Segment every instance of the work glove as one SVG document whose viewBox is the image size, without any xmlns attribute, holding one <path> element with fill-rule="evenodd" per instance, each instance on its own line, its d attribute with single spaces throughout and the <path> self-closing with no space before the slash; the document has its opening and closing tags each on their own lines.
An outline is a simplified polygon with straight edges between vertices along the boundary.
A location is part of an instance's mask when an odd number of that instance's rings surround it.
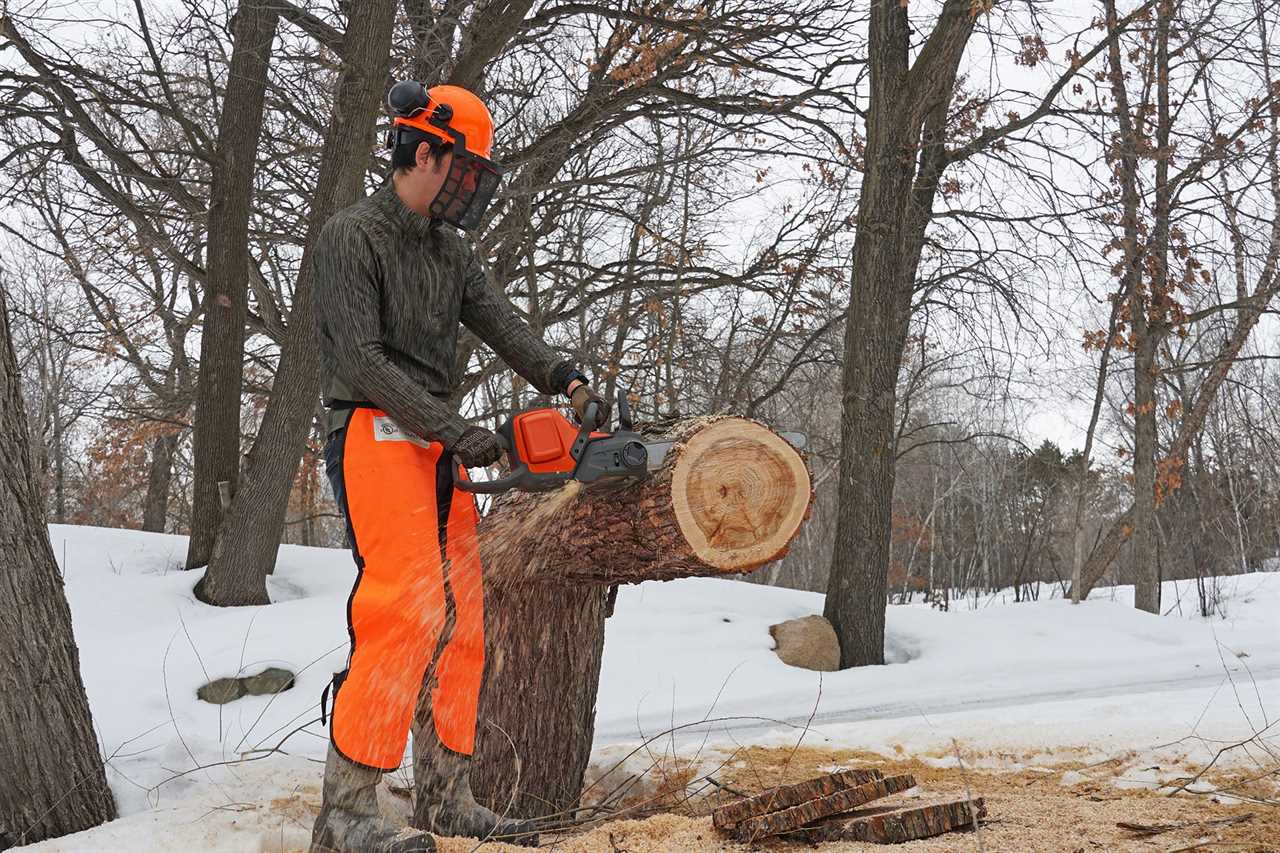
<svg viewBox="0 0 1280 853">
<path fill-rule="evenodd" d="M 470 426 L 462 434 L 450 449 L 458 461 L 464 466 L 470 468 L 487 466 L 499 461 L 505 448 L 499 437 L 488 429 L 476 426 Z"/>
<path fill-rule="evenodd" d="M 584 383 L 577 386 L 571 394 L 571 403 L 579 423 L 583 424 L 586 418 L 587 410 L 591 403 L 596 403 L 594 422 L 587 425 L 590 430 L 609 425 L 610 421 L 610 404 L 592 388 Z"/>
</svg>

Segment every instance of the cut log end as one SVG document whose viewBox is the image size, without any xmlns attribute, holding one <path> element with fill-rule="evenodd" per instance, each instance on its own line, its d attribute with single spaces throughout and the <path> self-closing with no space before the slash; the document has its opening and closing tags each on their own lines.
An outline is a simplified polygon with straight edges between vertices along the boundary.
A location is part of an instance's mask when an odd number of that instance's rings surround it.
<svg viewBox="0 0 1280 853">
<path fill-rule="evenodd" d="M 700 430 L 684 444 L 672 472 L 671 504 L 681 531 L 694 555 L 708 566 L 726 571 L 745 571 L 782 556 L 807 516 L 812 484 L 802 456 L 785 439 L 757 423 L 739 418 L 724 418 Z"/>
</svg>

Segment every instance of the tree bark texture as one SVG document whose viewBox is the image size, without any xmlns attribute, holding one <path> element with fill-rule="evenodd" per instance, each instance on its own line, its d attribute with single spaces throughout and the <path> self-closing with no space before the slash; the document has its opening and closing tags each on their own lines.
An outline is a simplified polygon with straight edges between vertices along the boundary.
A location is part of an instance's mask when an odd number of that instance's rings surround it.
<svg viewBox="0 0 1280 853">
<path fill-rule="evenodd" d="M 946 111 L 952 95 L 956 71 L 974 24 L 970 3 L 947 0 L 914 65 L 909 66 L 911 29 L 905 4 L 877 3 L 871 4 L 869 65 L 871 84 L 865 162 L 853 256 L 852 287 L 844 340 L 841 451 L 836 530 L 824 613 L 840 639 L 842 667 L 884 663 L 884 625 L 896 456 L 895 431 L 896 386 L 909 324 L 916 275 L 939 178 L 947 163 L 944 146 Z"/>
<path fill-rule="evenodd" d="M 267 0 L 243 0 L 232 19 L 234 42 L 221 114 L 208 217 L 208 255 L 193 435 L 194 473 L 192 519 L 186 566 L 191 569 L 209 564 L 223 519 L 219 482 L 236 483 L 239 474 L 244 337 L 248 298 L 246 272 L 249 264 L 248 231 L 258 144 L 263 123 L 263 106 L 272 45 L 279 18 Z"/>
<path fill-rule="evenodd" d="M 782 557 L 807 518 L 814 492 L 803 455 L 768 428 L 743 418 L 707 417 L 682 420 L 653 440 L 672 440 L 661 466 L 644 480 L 582 487 L 574 483 L 552 493 L 515 493 L 503 498 L 481 522 L 479 536 L 486 577 L 487 674 L 481 700 L 479 739 L 473 786 L 494 809 L 522 816 L 549 816 L 573 807 L 579 798 L 592 744 L 608 588 L 613 584 L 698 575 L 741 573 Z"/>
<path fill-rule="evenodd" d="M 69 609 L 49 540 L 43 504 L 31 470 L 27 426 L 4 295 L 0 289 L 0 599 L 6 603 L 0 614 L 0 850 L 86 829 L 116 816 L 81 677 Z"/>
<path fill-rule="evenodd" d="M 796 830 L 805 825 L 830 816 L 849 812 L 868 803 L 915 787 L 916 781 L 912 775 L 897 775 L 877 779 L 810 800 L 792 807 L 753 817 L 741 823 L 734 831 L 734 835 L 744 844 L 754 844 L 764 838 Z"/>
<path fill-rule="evenodd" d="M 288 331 L 263 421 L 246 462 L 200 592 L 202 599 L 216 605 L 248 605 L 268 603 L 265 578 L 272 572 L 283 531 L 288 501 L 312 422 L 319 393 L 318 352 L 313 307 L 314 243 L 324 223 L 338 210 L 358 199 L 374 138 L 375 119 L 383 93 L 396 2 L 388 0 L 347 5 L 351 11 L 343 43 L 342 71 L 321 157 L 298 280 L 295 284 Z"/>
<path fill-rule="evenodd" d="M 882 771 L 872 768 L 854 768 L 810 779 L 803 782 L 771 788 L 756 795 L 738 800 L 715 809 L 712 814 L 713 827 L 730 834 L 742 822 L 751 818 L 791 808 L 804 803 L 883 778 Z"/>
<path fill-rule="evenodd" d="M 1145 307 L 1136 304 L 1133 309 L 1133 331 L 1137 344 L 1134 363 L 1134 512 L 1130 554 L 1132 558 L 1136 608 L 1158 614 L 1160 607 L 1160 581 L 1156 550 L 1156 505 L 1155 501 L 1157 438 L 1155 387 L 1156 381 L 1156 338 L 1147 320 Z"/>
<path fill-rule="evenodd" d="M 801 830 L 796 834 L 813 844 L 828 842 L 857 841 L 884 844 L 898 844 L 955 831 L 973 830 L 987 814 L 983 797 L 977 797 L 971 800 L 956 800 L 926 804 L 898 805 L 864 809 L 847 815 L 837 816 Z M 955 849 L 968 849 L 971 844 L 955 845 Z"/>
<path fill-rule="evenodd" d="M 482 689 L 477 749 L 472 782 L 478 798 L 495 810 L 522 817 L 547 816 L 574 807 L 581 793 L 591 751 L 605 627 L 607 588 L 593 584 L 529 584 L 497 588 L 486 596 L 486 678 Z"/>
</svg>

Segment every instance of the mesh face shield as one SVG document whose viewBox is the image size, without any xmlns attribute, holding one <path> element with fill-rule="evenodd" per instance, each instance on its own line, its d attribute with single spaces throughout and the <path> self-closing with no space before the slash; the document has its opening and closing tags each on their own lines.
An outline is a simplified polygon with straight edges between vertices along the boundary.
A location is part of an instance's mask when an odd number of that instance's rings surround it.
<svg viewBox="0 0 1280 853">
<path fill-rule="evenodd" d="M 495 163 L 455 147 L 448 174 L 436 198 L 429 204 L 428 211 L 432 217 L 441 219 L 465 230 L 472 230 L 478 227 L 493 198 L 502 177 L 501 167 Z"/>
</svg>

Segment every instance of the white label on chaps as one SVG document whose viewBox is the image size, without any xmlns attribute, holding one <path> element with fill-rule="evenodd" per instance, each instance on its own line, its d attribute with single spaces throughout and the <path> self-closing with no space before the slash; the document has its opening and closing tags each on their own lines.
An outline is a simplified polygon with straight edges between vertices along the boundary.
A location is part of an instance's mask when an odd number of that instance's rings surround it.
<svg viewBox="0 0 1280 853">
<path fill-rule="evenodd" d="M 406 441 L 424 448 L 428 447 L 430 443 L 405 431 L 388 416 L 375 416 L 372 421 L 375 441 Z"/>
</svg>

